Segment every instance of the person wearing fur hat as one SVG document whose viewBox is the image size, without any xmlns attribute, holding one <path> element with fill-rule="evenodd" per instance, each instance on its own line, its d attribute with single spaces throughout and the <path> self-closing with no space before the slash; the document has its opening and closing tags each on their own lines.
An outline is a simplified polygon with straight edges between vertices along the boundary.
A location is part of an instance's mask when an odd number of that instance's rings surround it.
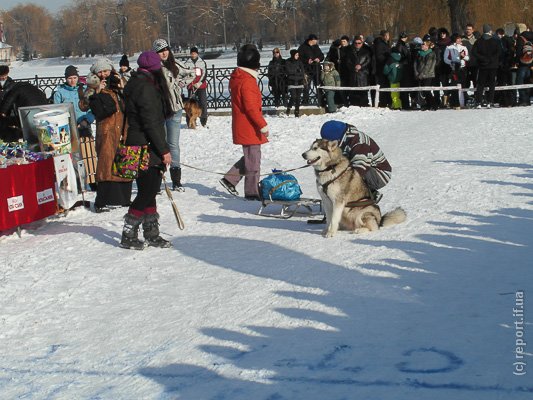
<svg viewBox="0 0 533 400">
<path fill-rule="evenodd" d="M 304 88 L 305 71 L 303 63 L 299 60 L 299 52 L 295 49 L 290 49 L 290 58 L 285 61 L 287 86 L 289 93 L 289 99 L 286 112 L 289 116 L 292 105 L 295 107 L 294 116 L 298 118 L 302 92 Z"/>
<path fill-rule="evenodd" d="M 499 65 L 501 50 L 501 46 L 497 39 L 492 36 L 492 29 L 490 25 L 484 23 L 482 37 L 475 42 L 472 48 L 472 57 L 477 60 L 478 68 L 478 75 L 475 96 L 477 108 L 481 108 L 483 99 L 483 91 L 487 85 L 489 89 L 486 99 L 486 105 L 489 109 L 494 101 L 494 96 L 497 70 Z"/>
<path fill-rule="evenodd" d="M 351 167 L 360 174 L 370 190 L 376 203 L 380 200 L 381 196 L 377 190 L 387 185 L 391 178 L 392 168 L 379 146 L 371 137 L 360 131 L 354 126 L 340 121 L 332 120 L 324 123 L 321 128 L 320 134 L 322 138 L 331 141 L 338 140 L 338 146 L 342 149 L 345 156 L 349 158 Z"/>
<path fill-rule="evenodd" d="M 208 119 L 207 98 L 207 64 L 199 55 L 199 51 L 197 47 L 191 47 L 190 52 L 190 58 L 185 62 L 185 67 L 189 69 L 194 69 L 197 73 L 196 79 L 187 86 L 189 97 L 196 97 L 202 110 L 200 118 L 201 125 L 205 127 Z"/>
<path fill-rule="evenodd" d="M 130 202 L 132 187 L 131 179 L 120 178 L 112 174 L 112 168 L 114 157 L 124 129 L 124 101 L 123 101 L 121 80 L 111 61 L 105 58 L 99 58 L 90 68 L 91 73 L 98 77 L 99 83 L 94 94 L 89 97 L 88 102 L 90 108 L 96 119 L 96 141 L 95 146 L 98 159 L 96 171 L 97 192 L 94 204 L 95 213 L 109 211 L 108 206 L 128 206 Z"/>
<path fill-rule="evenodd" d="M 124 54 L 121 58 L 119 62 L 119 70 L 118 72 L 122 80 L 123 85 L 125 86 L 125 85 L 130 78 L 132 69 L 130 68 L 130 64 L 128 58 L 126 54 Z"/>
<path fill-rule="evenodd" d="M 244 175 L 244 190 L 245 198 L 249 200 L 259 200 L 258 186 L 260 173 L 261 155 L 261 145 L 268 142 L 269 129 L 262 113 L 262 95 L 257 85 L 258 71 L 260 64 L 260 53 L 254 44 L 246 44 L 240 48 L 237 57 L 237 67 L 231 74 L 229 85 L 232 109 L 232 126 L 233 144 L 242 145 L 244 154 L 223 177 L 220 182 L 232 195 L 239 195 L 235 187 Z"/>
<path fill-rule="evenodd" d="M 149 153 L 149 168 L 144 171 L 139 171 L 136 181 L 138 191 L 125 216 L 120 246 L 129 249 L 142 250 L 146 245 L 155 247 L 166 248 L 170 247 L 171 243 L 160 236 L 159 225 L 159 215 L 157 211 L 156 196 L 160 189 L 163 174 L 167 166 L 171 164 L 172 158 L 168 144 L 166 140 L 165 122 L 172 114 L 172 108 L 170 95 L 162 69 L 160 56 L 154 51 L 144 51 L 138 58 L 137 63 L 139 67 L 133 74 L 124 90 L 127 126 L 126 133 L 126 145 L 148 145 Z M 144 242 L 139 239 L 138 232 L 142 224 Z"/>
<path fill-rule="evenodd" d="M 83 96 L 83 93 L 87 87 L 79 82 L 79 76 L 77 68 L 72 65 L 68 65 L 65 70 L 65 83 L 61 84 L 54 90 L 53 99 L 54 104 L 69 103 L 73 104 L 79 135 L 83 137 L 92 137 L 90 125 L 94 122 L 95 118 L 93 114 L 89 111 L 83 111 L 80 107 L 80 100 Z"/>
<path fill-rule="evenodd" d="M 194 80 L 195 74 L 194 69 L 188 69 L 182 64 L 176 60 L 168 44 L 165 39 L 156 39 L 153 44 L 153 49 L 159 56 L 161 60 L 163 74 L 170 94 L 172 114 L 165 122 L 165 127 L 167 138 L 172 157 L 172 162 L 170 166 L 170 175 L 172 183 L 172 190 L 181 191 L 185 190 L 181 182 L 182 172 L 180 162 L 180 147 L 179 143 L 181 122 L 183 111 L 182 89 Z"/>
</svg>

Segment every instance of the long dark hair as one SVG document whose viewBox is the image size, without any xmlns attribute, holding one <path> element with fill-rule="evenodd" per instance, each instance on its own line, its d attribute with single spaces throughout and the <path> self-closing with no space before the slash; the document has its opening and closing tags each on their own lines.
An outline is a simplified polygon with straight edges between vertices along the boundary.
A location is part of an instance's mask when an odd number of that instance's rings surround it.
<svg viewBox="0 0 533 400">
<path fill-rule="evenodd" d="M 170 93 L 163 71 L 161 69 L 151 72 L 154 78 L 154 81 L 160 92 L 162 97 L 163 105 L 163 112 L 166 119 L 172 116 L 173 113 L 171 103 L 171 97 Z"/>
<path fill-rule="evenodd" d="M 173 54 L 171 50 L 169 48 L 169 54 L 167 59 L 163 61 L 162 60 L 162 65 L 169 70 L 172 74 L 174 78 L 177 78 L 179 72 L 178 68 L 176 64 L 176 61 Z"/>
</svg>

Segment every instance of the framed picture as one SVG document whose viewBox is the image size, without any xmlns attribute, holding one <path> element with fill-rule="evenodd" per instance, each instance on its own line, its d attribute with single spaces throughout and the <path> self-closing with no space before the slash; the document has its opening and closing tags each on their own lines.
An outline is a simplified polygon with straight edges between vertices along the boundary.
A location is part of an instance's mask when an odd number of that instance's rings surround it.
<svg viewBox="0 0 533 400">
<path fill-rule="evenodd" d="M 24 138 L 27 142 L 30 149 L 36 151 L 50 151 L 59 154 L 72 154 L 74 163 L 81 159 L 80 150 L 80 143 L 75 116 L 74 108 L 71 103 L 63 103 L 61 104 L 49 104 L 36 106 L 20 107 L 18 111 Z"/>
</svg>

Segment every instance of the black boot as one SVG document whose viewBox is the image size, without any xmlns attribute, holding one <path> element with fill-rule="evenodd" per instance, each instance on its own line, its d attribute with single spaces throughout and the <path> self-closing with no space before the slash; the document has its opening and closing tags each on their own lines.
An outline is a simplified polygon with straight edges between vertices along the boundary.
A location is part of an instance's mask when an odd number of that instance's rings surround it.
<svg viewBox="0 0 533 400">
<path fill-rule="evenodd" d="M 170 170 L 170 174 L 172 182 L 172 190 L 179 191 L 185 191 L 185 190 L 181 183 L 181 168 L 177 167 L 171 167 Z"/>
<path fill-rule="evenodd" d="M 202 126 L 205 127 L 207 123 L 207 117 L 201 117 L 200 120 Z"/>
<path fill-rule="evenodd" d="M 147 244 L 154 247 L 167 248 L 171 247 L 171 243 L 160 236 L 158 218 L 159 220 L 159 213 L 145 215 L 142 225 L 143 229 L 143 235 Z"/>
<path fill-rule="evenodd" d="M 120 246 L 127 249 L 143 250 L 145 246 L 144 247 L 144 242 L 138 239 L 138 235 L 139 227 L 143 221 L 143 217 L 138 217 L 129 213 L 124 216 L 125 223 L 124 224 Z"/>
</svg>

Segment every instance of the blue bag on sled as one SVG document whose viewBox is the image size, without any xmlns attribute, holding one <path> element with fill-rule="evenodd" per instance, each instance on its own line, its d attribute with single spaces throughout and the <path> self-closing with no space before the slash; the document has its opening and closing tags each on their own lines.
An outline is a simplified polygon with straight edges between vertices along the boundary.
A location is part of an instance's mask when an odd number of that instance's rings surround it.
<svg viewBox="0 0 533 400">
<path fill-rule="evenodd" d="M 285 201 L 296 201 L 300 199 L 302 191 L 298 182 L 294 176 L 286 173 L 279 173 L 282 171 L 272 170 L 273 174 L 266 176 L 260 183 L 262 199 Z"/>
</svg>

